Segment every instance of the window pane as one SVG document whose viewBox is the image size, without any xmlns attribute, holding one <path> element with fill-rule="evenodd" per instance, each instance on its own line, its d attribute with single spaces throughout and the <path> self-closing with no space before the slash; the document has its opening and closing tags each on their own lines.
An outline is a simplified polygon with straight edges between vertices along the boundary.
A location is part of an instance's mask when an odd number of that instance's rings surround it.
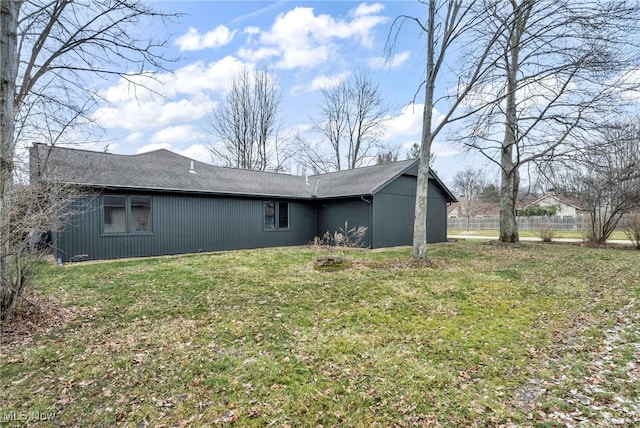
<svg viewBox="0 0 640 428">
<path fill-rule="evenodd" d="M 104 227 L 103 231 L 106 233 L 122 233 L 126 232 L 125 205 L 127 199 L 123 196 L 103 196 L 104 214 Z"/>
<path fill-rule="evenodd" d="M 281 202 L 279 203 L 278 218 L 278 227 L 281 228 L 289 228 L 289 204 L 287 203 Z"/>
<path fill-rule="evenodd" d="M 264 205 L 264 227 L 267 228 L 275 228 L 276 223 L 275 222 L 275 202 L 265 202 Z"/>
<path fill-rule="evenodd" d="M 130 225 L 131 231 L 138 232 L 147 232 L 151 231 L 151 208 L 150 197 L 137 196 L 133 196 L 130 198 L 131 208 L 131 212 Z"/>
</svg>

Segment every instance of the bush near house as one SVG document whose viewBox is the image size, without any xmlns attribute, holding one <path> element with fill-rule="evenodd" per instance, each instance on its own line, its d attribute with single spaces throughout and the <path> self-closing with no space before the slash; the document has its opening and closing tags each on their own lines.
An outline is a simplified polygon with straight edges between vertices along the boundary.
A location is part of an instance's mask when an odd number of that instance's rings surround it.
<svg viewBox="0 0 640 428">
<path fill-rule="evenodd" d="M 557 213 L 559 208 L 557 205 L 549 206 L 541 206 L 537 204 L 532 205 L 527 207 L 523 209 L 518 211 L 518 214 L 522 216 L 553 216 Z"/>
</svg>

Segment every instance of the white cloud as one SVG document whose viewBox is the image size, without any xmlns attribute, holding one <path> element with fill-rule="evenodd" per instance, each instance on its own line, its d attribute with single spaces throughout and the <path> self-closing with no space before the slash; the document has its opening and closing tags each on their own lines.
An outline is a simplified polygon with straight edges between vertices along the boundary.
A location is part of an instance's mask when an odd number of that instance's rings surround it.
<svg viewBox="0 0 640 428">
<path fill-rule="evenodd" d="M 190 99 L 182 99 L 178 101 L 173 101 L 165 103 L 156 121 L 161 124 L 166 124 L 178 122 L 185 122 L 199 119 L 205 117 L 209 111 L 211 111 L 215 105 L 209 98 L 203 95 L 197 95 Z"/>
<path fill-rule="evenodd" d="M 359 16 L 368 15 L 380 12 L 384 9 L 384 5 L 380 3 L 376 3 L 370 4 L 366 3 L 362 3 L 354 10 L 350 13 L 354 16 Z"/>
<path fill-rule="evenodd" d="M 216 103 L 212 98 L 216 94 L 222 93 L 232 79 L 245 65 L 236 58 L 228 56 L 217 61 L 206 64 L 201 61 L 187 65 L 171 73 L 160 73 L 145 81 L 145 87 L 134 86 L 126 79 L 122 78 L 114 85 L 101 93 L 112 105 L 101 107 L 94 113 L 94 117 L 104 128 L 121 128 L 133 132 L 147 131 L 170 125 L 176 125 L 200 119 L 215 107 Z M 136 78 L 128 78 L 137 82 Z"/>
<path fill-rule="evenodd" d="M 343 72 L 328 76 L 324 75 L 320 75 L 316 77 L 308 84 L 304 84 L 296 85 L 291 88 L 290 93 L 293 96 L 297 96 L 301 92 L 311 92 L 322 89 L 335 87 L 339 85 L 347 79 L 352 73 L 348 71 Z"/>
<path fill-rule="evenodd" d="M 173 144 L 200 140 L 204 134 L 195 127 L 191 125 L 178 125 L 168 127 L 161 130 L 152 135 L 149 141 L 153 144 Z"/>
<path fill-rule="evenodd" d="M 409 144 L 409 147 L 415 141 L 419 142 L 422 130 L 422 122 L 423 118 L 424 104 L 410 104 L 403 107 L 399 115 L 390 117 L 386 123 L 387 127 L 384 139 L 392 143 L 396 143 L 400 140 L 406 141 L 407 137 L 411 138 L 411 143 L 403 143 L 403 145 Z M 444 118 L 444 115 L 440 113 L 434 107 L 433 112 L 433 127 L 437 126 Z"/>
<path fill-rule="evenodd" d="M 280 52 L 276 48 L 263 47 L 258 49 L 242 48 L 237 51 L 238 56 L 239 56 L 250 62 L 258 62 L 269 58 L 278 56 Z"/>
<path fill-rule="evenodd" d="M 640 67 L 635 67 L 628 70 L 619 77 L 620 80 L 618 82 L 614 82 L 615 87 L 618 88 L 618 91 L 623 101 L 634 103 L 640 102 L 640 91 L 636 90 L 629 90 L 630 87 L 637 88 L 640 84 Z"/>
<path fill-rule="evenodd" d="M 461 154 L 463 150 L 458 144 L 448 142 L 444 143 L 439 141 L 434 141 L 431 147 L 434 154 L 437 158 L 441 158 L 453 156 Z"/>
<path fill-rule="evenodd" d="M 133 132 L 125 137 L 125 141 L 128 143 L 132 144 L 140 142 L 144 136 L 144 132 Z"/>
<path fill-rule="evenodd" d="M 314 91 L 320 89 L 336 87 L 342 83 L 348 78 L 351 73 L 347 71 L 340 73 L 329 76 L 321 75 L 313 79 L 311 83 L 308 88 L 309 91 Z"/>
<path fill-rule="evenodd" d="M 339 48 L 335 42 L 339 40 L 345 41 L 352 38 L 366 48 L 373 48 L 372 30 L 378 25 L 386 22 L 387 18 L 374 14 L 382 10 L 382 5 L 372 5 L 362 4 L 350 14 L 351 20 L 338 20 L 326 14 L 315 15 L 313 8 L 305 7 L 297 7 L 285 13 L 278 15 L 270 30 L 260 33 L 259 42 L 260 46 L 256 48 L 244 48 L 237 53 L 243 58 L 252 60 L 278 55 L 280 59 L 276 66 L 284 69 L 309 68 L 326 63 L 331 60 Z"/>
<path fill-rule="evenodd" d="M 106 128 L 122 128 L 134 132 L 138 132 L 152 129 L 178 122 L 187 122 L 204 117 L 215 105 L 205 94 L 188 99 L 183 99 L 168 102 L 161 98 L 143 103 L 132 100 L 117 105 L 113 107 L 101 107 L 94 114 L 94 118 L 98 120 L 100 124 Z"/>
<path fill-rule="evenodd" d="M 178 153 L 189 158 L 197 160 L 201 162 L 208 163 L 212 163 L 211 153 L 205 145 L 198 143 L 190 146 L 185 149 L 181 150 L 177 150 L 177 154 Z"/>
<path fill-rule="evenodd" d="M 386 67 L 390 69 L 396 68 L 400 66 L 407 61 L 410 56 L 410 51 L 405 51 L 400 53 L 396 54 L 391 58 L 379 57 L 374 57 L 369 60 L 369 65 L 373 68 L 378 69 L 382 69 Z"/>
<path fill-rule="evenodd" d="M 393 141 L 396 137 L 419 136 L 421 134 L 422 126 L 422 120 L 424 105 L 422 104 L 410 104 L 402 108 L 400 115 L 390 117 L 387 123 L 387 132 L 385 136 L 385 140 Z"/>
<path fill-rule="evenodd" d="M 217 61 L 206 64 L 201 61 L 188 65 L 177 70 L 172 76 L 172 80 L 167 83 L 173 93 L 198 94 L 205 90 L 218 91 L 223 91 L 236 74 L 241 70 L 244 64 L 235 57 L 227 56 Z"/>
<path fill-rule="evenodd" d="M 100 95 L 110 103 L 115 104 L 122 102 L 126 102 L 134 99 L 140 102 L 146 102 L 153 99 L 162 89 L 165 83 L 162 81 L 163 75 L 149 72 L 143 75 L 126 75 L 120 78 L 116 84 L 102 91 Z"/>
<path fill-rule="evenodd" d="M 161 149 L 172 150 L 171 144 L 167 143 L 151 143 L 153 144 L 149 144 L 139 147 L 136 152 L 138 154 L 145 153 Z"/>
<path fill-rule="evenodd" d="M 174 43 L 175 45 L 179 46 L 180 51 L 192 51 L 223 46 L 231 42 L 237 31 L 230 31 L 225 25 L 219 25 L 219 26 L 203 35 L 200 34 L 197 29 L 190 27 L 186 34 L 177 38 Z"/>
</svg>

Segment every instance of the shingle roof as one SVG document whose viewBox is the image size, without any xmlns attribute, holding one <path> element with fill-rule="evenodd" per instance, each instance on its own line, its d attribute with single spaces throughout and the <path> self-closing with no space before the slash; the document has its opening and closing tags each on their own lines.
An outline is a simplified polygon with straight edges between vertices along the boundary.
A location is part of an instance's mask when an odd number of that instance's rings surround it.
<svg viewBox="0 0 640 428">
<path fill-rule="evenodd" d="M 341 197 L 355 195 L 369 195 L 373 194 L 382 186 L 412 168 L 418 162 L 415 160 L 408 160 L 382 165 L 370 166 L 318 175 L 309 177 L 309 181 L 314 183 L 315 193 L 318 198 L 335 197 Z"/>
<path fill-rule="evenodd" d="M 252 196 L 265 196 L 295 198 L 322 198 L 372 195 L 382 186 L 411 169 L 418 161 L 412 160 L 306 177 L 286 174 L 239 169 L 215 166 L 194 160 L 164 149 L 136 155 L 123 155 L 35 144 L 32 149 L 38 157 L 40 165 L 38 169 L 42 178 L 61 177 L 66 182 L 90 187 L 107 188 L 139 189 Z M 190 172 L 192 161 L 195 173 Z"/>
</svg>

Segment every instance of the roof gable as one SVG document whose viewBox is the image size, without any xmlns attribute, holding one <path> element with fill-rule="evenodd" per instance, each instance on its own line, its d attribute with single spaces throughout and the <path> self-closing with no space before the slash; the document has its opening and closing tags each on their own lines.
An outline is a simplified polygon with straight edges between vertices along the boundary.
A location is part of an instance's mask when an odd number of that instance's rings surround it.
<svg viewBox="0 0 640 428">
<path fill-rule="evenodd" d="M 309 177 L 310 181 L 314 181 L 314 196 L 319 198 L 338 197 L 343 197 L 357 195 L 373 195 L 388 183 L 409 170 L 418 161 L 412 160 L 407 161 L 401 161 L 388 164 L 371 166 L 317 175 Z"/>
</svg>

